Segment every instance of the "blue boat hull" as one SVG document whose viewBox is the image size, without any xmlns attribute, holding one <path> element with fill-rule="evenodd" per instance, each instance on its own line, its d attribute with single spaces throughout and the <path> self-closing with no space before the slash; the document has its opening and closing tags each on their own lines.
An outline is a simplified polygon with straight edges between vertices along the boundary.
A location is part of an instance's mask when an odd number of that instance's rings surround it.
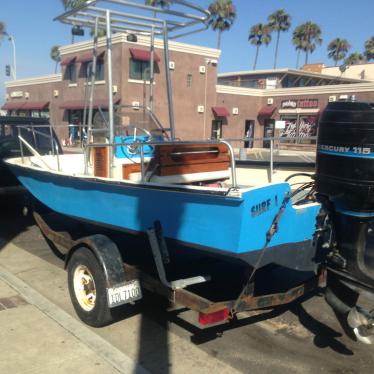
<svg viewBox="0 0 374 374">
<path fill-rule="evenodd" d="M 266 234 L 286 195 L 291 190 L 288 183 L 271 184 L 244 190 L 241 197 L 229 196 L 222 193 L 190 189 L 176 186 L 163 186 L 144 184 L 138 184 L 83 177 L 73 177 L 12 164 L 8 164 L 21 182 L 37 199 L 56 212 L 83 220 L 133 232 L 145 232 L 157 219 L 161 222 L 165 237 L 193 247 L 224 255 L 242 259 L 252 265 L 266 242 Z M 278 225 L 278 229 L 271 241 L 262 265 L 272 262 L 278 257 L 277 263 L 289 264 L 293 268 L 310 266 L 314 251 L 313 239 L 316 225 L 316 217 L 321 207 L 317 204 L 309 204 L 297 209 L 289 202 Z M 293 265 L 291 259 L 301 259 Z"/>
</svg>

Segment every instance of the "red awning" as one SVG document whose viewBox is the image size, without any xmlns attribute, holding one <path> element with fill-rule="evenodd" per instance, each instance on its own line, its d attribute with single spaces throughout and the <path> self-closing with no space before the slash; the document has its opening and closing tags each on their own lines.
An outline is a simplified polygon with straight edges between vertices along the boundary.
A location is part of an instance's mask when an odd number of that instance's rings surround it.
<svg viewBox="0 0 374 374">
<path fill-rule="evenodd" d="M 229 116 L 229 111 L 224 107 L 212 107 L 212 110 L 215 116 L 218 117 L 225 117 Z"/>
<path fill-rule="evenodd" d="M 80 63 L 82 63 L 89 62 L 93 60 L 93 51 L 88 51 L 90 52 L 87 52 L 78 56 L 76 61 Z M 97 53 L 97 58 L 103 58 L 105 51 L 104 51 Z"/>
<path fill-rule="evenodd" d="M 151 55 L 150 51 L 149 50 L 145 50 L 133 48 L 130 48 L 130 52 L 133 59 L 140 61 L 144 61 L 146 62 L 150 61 Z M 156 52 L 154 52 L 154 60 L 156 63 L 160 62 L 160 58 Z"/>
<path fill-rule="evenodd" d="M 16 110 L 21 109 L 25 102 L 21 101 L 13 101 L 15 102 L 9 101 L 4 104 L 1 109 L 6 110 Z"/>
<path fill-rule="evenodd" d="M 49 104 L 49 102 L 25 102 L 21 109 L 24 110 L 42 110 L 46 108 Z"/>
<path fill-rule="evenodd" d="M 67 57 L 61 60 L 60 64 L 62 65 L 60 66 L 65 66 L 70 64 L 74 62 L 75 62 L 76 58 L 76 56 L 70 56 L 72 57 Z"/>
<path fill-rule="evenodd" d="M 84 109 L 86 103 L 82 100 L 77 100 L 75 101 L 67 101 L 63 103 L 60 107 L 60 109 L 75 110 L 80 110 Z M 93 104 L 93 108 L 95 109 L 102 108 L 108 108 L 108 100 L 94 100 Z M 118 104 L 120 101 L 120 99 L 117 99 L 114 103 L 114 104 Z"/>
<path fill-rule="evenodd" d="M 271 117 L 273 114 L 276 108 L 275 106 L 266 106 L 261 108 L 258 114 L 259 117 Z"/>
</svg>

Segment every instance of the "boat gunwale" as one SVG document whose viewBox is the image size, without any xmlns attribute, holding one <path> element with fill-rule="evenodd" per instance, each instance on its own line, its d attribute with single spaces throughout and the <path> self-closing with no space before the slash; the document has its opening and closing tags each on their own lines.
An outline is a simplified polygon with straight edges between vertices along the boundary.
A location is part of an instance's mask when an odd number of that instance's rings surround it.
<svg viewBox="0 0 374 374">
<path fill-rule="evenodd" d="M 243 200 L 242 193 L 256 189 L 262 186 L 261 185 L 250 187 L 242 187 L 238 186 L 238 188 L 229 187 L 225 188 L 200 186 L 196 186 L 179 184 L 169 184 L 150 182 L 146 182 L 126 180 L 122 180 L 111 178 L 80 174 L 70 174 L 66 172 L 55 170 L 49 170 L 33 165 L 28 165 L 22 162 L 22 158 L 19 157 L 15 158 L 8 158 L 3 161 L 11 167 L 33 170 L 40 173 L 56 175 L 61 177 L 74 178 L 86 181 L 100 183 L 138 188 L 150 188 L 162 190 L 170 190 L 174 192 L 178 192 L 193 193 L 212 196 L 223 197 L 228 199 Z M 276 185 L 280 183 L 272 183 Z M 231 192 L 235 192 L 232 195 Z"/>
</svg>

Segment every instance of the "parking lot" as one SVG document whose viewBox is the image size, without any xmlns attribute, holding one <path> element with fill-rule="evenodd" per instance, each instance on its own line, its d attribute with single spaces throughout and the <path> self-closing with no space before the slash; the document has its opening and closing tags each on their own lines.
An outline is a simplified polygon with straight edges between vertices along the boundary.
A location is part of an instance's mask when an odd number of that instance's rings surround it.
<svg viewBox="0 0 374 374">
<path fill-rule="evenodd" d="M 133 370 L 157 373 L 211 372 L 276 373 L 316 373 L 373 373 L 373 347 L 357 343 L 345 335 L 331 310 L 318 293 L 286 307 L 259 314 L 242 314 L 235 322 L 201 331 L 196 326 L 196 315 L 190 311 L 171 309 L 158 298 L 148 296 L 136 305 L 120 308 L 117 323 L 98 329 L 91 329 L 78 321 L 70 301 L 63 262 L 51 249 L 35 225 L 31 216 L 23 217 L 19 206 L 1 207 L 0 222 L 0 278 L 5 285 L 2 290 L 19 295 L 21 301 L 14 307 L 0 311 L 0 372 L 70 372 L 74 369 L 89 373 L 128 371 L 129 366 L 120 367 L 122 362 L 134 363 Z M 81 354 L 71 350 L 75 343 Z M 41 328 L 32 329 L 37 320 Z M 43 347 L 43 351 L 36 350 L 35 346 Z M 54 344 L 42 344 L 43 340 Z M 14 356 L 14 361 L 7 359 Z"/>
</svg>

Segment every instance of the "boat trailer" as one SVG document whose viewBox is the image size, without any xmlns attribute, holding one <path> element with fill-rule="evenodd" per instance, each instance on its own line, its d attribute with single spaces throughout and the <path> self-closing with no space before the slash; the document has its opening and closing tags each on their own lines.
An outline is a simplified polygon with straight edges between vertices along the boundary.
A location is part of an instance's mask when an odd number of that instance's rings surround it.
<svg viewBox="0 0 374 374">
<path fill-rule="evenodd" d="M 213 301 L 187 289 L 188 286 L 209 281 L 209 276 L 199 276 L 171 281 L 167 280 L 164 264 L 167 264 L 170 260 L 160 224 L 156 222 L 154 227 L 147 231 L 158 277 L 150 274 L 133 265 L 123 262 L 116 245 L 109 237 L 102 235 L 91 235 L 75 240 L 65 231 L 54 231 L 40 214 L 34 210 L 33 215 L 43 235 L 58 248 L 64 256 L 66 269 L 74 251 L 83 246 L 92 251 L 101 265 L 106 282 L 106 290 L 112 290 L 124 283 L 139 282 L 141 288 L 165 298 L 175 306 L 185 307 L 198 313 L 198 320 L 201 328 L 233 320 L 238 313 L 259 310 L 266 310 L 290 303 L 321 287 L 325 287 L 326 279 L 326 272 L 322 267 L 318 275 L 284 292 L 259 295 L 254 295 L 254 283 L 246 283 L 236 299 L 220 301 Z M 99 321 L 95 322 L 84 320 L 84 322 L 98 327 L 105 325 L 109 321 Z M 115 303 L 112 307 L 128 303 L 128 301 Z"/>
</svg>

